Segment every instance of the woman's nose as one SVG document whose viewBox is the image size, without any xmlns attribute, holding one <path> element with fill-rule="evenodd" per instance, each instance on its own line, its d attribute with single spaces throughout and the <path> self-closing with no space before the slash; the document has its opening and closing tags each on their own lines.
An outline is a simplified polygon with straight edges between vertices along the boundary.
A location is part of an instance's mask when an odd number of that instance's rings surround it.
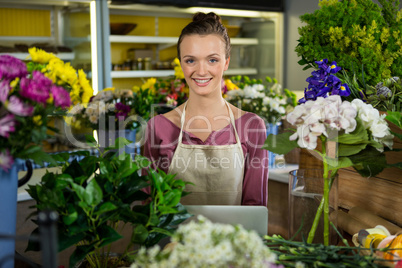
<svg viewBox="0 0 402 268">
<path fill-rule="evenodd" d="M 207 64 L 202 62 L 201 61 L 198 65 L 197 72 L 198 75 L 202 76 L 207 74 L 208 72 Z"/>
</svg>

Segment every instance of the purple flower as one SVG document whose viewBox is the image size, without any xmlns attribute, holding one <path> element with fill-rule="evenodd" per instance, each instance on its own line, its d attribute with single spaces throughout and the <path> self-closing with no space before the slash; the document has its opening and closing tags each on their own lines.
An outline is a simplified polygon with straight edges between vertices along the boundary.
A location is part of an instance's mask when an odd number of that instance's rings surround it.
<svg viewBox="0 0 402 268">
<path fill-rule="evenodd" d="M 51 92 L 53 96 L 55 106 L 63 108 L 67 108 L 71 106 L 71 101 L 69 92 L 64 89 L 64 88 L 53 85 L 51 88 Z"/>
<path fill-rule="evenodd" d="M 317 64 L 320 69 L 324 70 L 324 71 L 328 69 L 329 65 L 328 67 L 328 59 L 322 59 L 324 60 L 316 61 L 314 62 Z"/>
<path fill-rule="evenodd" d="M 118 118 L 120 120 L 124 120 L 126 116 L 127 116 L 131 109 L 129 108 L 131 107 L 122 103 L 116 103 L 115 106 L 117 112 L 116 114 L 116 118 Z"/>
<path fill-rule="evenodd" d="M 5 102 L 6 101 L 11 88 L 10 87 L 10 81 L 8 80 L 4 80 L 0 81 L 0 100 L 1 102 Z"/>
<path fill-rule="evenodd" d="M 329 67 L 328 67 L 326 71 L 329 73 L 336 73 L 341 70 L 341 67 L 337 66 L 337 64 L 334 60 Z"/>
<path fill-rule="evenodd" d="M 20 83 L 21 89 L 20 94 L 24 97 L 40 103 L 46 104 L 46 102 L 50 95 L 49 94 L 50 88 L 51 88 L 53 84 L 51 80 L 38 71 L 33 71 L 33 78 L 31 79 L 26 78 L 22 78 Z"/>
<path fill-rule="evenodd" d="M 4 170 L 8 172 L 8 171 L 12 166 L 14 162 L 14 160 L 10 153 L 8 149 L 6 149 L 5 152 L 0 152 L 0 167 L 4 169 Z"/>
<path fill-rule="evenodd" d="M 8 111 L 12 112 L 14 114 L 21 116 L 30 116 L 33 114 L 34 108 L 34 107 L 29 105 L 29 104 L 24 103 L 23 101 L 16 96 L 11 96 L 8 102 L 5 103 L 5 105 Z"/>
<path fill-rule="evenodd" d="M 25 77 L 28 73 L 27 68 L 24 62 L 12 56 L 8 55 L 0 55 L 0 79 L 13 80 L 18 77 L 21 77 L 19 78 Z"/>
<path fill-rule="evenodd" d="M 7 115 L 0 119 L 0 136 L 7 138 L 9 137 L 10 133 L 15 131 L 15 119 L 14 121 L 15 116 L 12 114 L 7 114 Z"/>
<path fill-rule="evenodd" d="M 308 100 L 315 100 L 319 97 L 323 97 L 325 98 L 331 95 L 349 96 L 351 93 L 349 88 L 347 84 L 343 84 L 339 78 L 333 74 L 338 72 L 342 68 L 336 65 L 338 64 L 334 61 L 329 65 L 328 63 L 328 59 L 322 59 L 324 60 L 314 62 L 318 65 L 319 69 L 311 73 L 311 76 L 306 79 L 309 84 L 304 93 L 304 97 L 298 101 L 300 103 L 304 103 Z"/>
</svg>

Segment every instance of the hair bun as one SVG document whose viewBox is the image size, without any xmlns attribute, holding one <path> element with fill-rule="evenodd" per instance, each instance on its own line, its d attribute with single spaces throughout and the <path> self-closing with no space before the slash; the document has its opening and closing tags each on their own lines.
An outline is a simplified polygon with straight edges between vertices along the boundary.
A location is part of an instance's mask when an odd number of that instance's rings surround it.
<svg viewBox="0 0 402 268">
<path fill-rule="evenodd" d="M 221 20 L 220 16 L 214 13 L 215 12 L 205 13 L 201 12 L 197 12 L 193 17 L 193 22 L 198 22 L 208 20 L 213 20 L 219 23 L 222 23 Z"/>
</svg>

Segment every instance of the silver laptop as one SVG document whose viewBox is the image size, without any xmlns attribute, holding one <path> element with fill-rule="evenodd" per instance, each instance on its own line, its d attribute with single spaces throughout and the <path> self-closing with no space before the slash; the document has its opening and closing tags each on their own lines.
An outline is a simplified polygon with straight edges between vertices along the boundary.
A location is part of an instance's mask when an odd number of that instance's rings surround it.
<svg viewBox="0 0 402 268">
<path fill-rule="evenodd" d="M 196 218 L 197 215 L 202 215 L 209 219 L 211 222 L 231 224 L 235 225 L 238 224 L 242 225 L 245 229 L 250 230 L 254 230 L 261 236 L 265 236 L 268 232 L 268 211 L 267 207 L 263 206 L 239 206 L 217 205 L 185 205 L 185 207 L 189 213 L 195 215 L 192 217 L 183 223 L 185 223 Z"/>
</svg>

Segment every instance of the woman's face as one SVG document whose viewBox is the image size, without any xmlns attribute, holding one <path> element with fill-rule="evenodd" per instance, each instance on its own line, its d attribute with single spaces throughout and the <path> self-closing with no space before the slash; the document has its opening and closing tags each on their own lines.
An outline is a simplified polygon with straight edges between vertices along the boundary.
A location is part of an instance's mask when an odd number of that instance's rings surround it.
<svg viewBox="0 0 402 268">
<path fill-rule="evenodd" d="M 225 45 L 223 40 L 217 35 L 207 35 L 203 36 L 195 34 L 193 35 L 185 36 L 182 40 L 180 47 L 181 65 L 184 75 L 186 81 L 189 86 L 190 90 L 198 95 L 208 95 L 212 92 L 221 91 L 221 83 L 223 72 L 227 70 L 229 65 L 229 59 L 225 59 Z"/>
</svg>

